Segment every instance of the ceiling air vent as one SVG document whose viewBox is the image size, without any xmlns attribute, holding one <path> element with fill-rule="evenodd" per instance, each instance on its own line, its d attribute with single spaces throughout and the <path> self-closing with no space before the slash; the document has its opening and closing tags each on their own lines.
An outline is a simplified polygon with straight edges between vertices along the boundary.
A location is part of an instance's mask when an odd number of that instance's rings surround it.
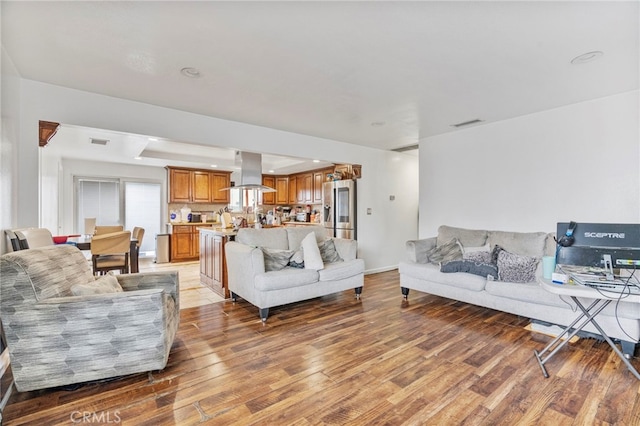
<svg viewBox="0 0 640 426">
<path fill-rule="evenodd" d="M 92 144 L 106 146 L 109 142 L 109 140 L 103 139 L 90 138 L 90 143 Z"/>
<path fill-rule="evenodd" d="M 466 126 L 483 122 L 483 120 L 478 119 L 474 119 L 472 120 L 471 120 L 459 123 L 453 124 L 450 126 L 458 128 Z"/>
<path fill-rule="evenodd" d="M 412 145 L 396 148 L 395 148 L 390 151 L 397 152 L 403 152 L 415 150 L 419 149 L 419 145 L 417 144 L 413 145 Z"/>
</svg>

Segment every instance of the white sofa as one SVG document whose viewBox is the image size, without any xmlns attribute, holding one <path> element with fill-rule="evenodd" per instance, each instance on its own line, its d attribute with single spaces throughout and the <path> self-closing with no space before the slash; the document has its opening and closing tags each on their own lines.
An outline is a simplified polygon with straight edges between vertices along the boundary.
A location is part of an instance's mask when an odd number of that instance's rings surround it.
<svg viewBox="0 0 640 426">
<path fill-rule="evenodd" d="M 233 301 L 239 296 L 259 308 L 260 316 L 263 322 L 267 319 L 270 307 L 278 306 L 322 296 L 354 288 L 359 299 L 364 282 L 364 261 L 357 258 L 357 241 L 351 240 L 332 238 L 336 250 L 342 260 L 331 263 L 325 263 L 321 269 L 286 267 L 280 270 L 265 270 L 265 255 L 262 249 L 281 250 L 293 252 L 300 248 L 302 240 L 310 233 L 315 233 L 316 244 L 327 240 L 326 231 L 323 227 L 310 225 L 302 227 L 283 227 L 262 229 L 240 228 L 235 240 L 226 244 L 225 251 L 227 265 L 229 290 Z"/>
<path fill-rule="evenodd" d="M 556 325 L 567 326 L 580 314 L 572 300 L 567 297 L 561 297 L 546 291 L 536 281 L 542 274 L 541 260 L 537 267 L 535 280 L 523 283 L 504 282 L 464 272 L 442 273 L 439 265 L 426 262 L 427 253 L 435 246 L 444 244 L 454 238 L 460 242 L 464 251 L 491 250 L 496 244 L 512 253 L 540 258 L 545 255 L 554 255 L 555 247 L 554 235 L 540 232 L 532 233 L 524 233 L 482 230 L 472 230 L 447 226 L 440 226 L 436 237 L 406 242 L 408 260 L 399 263 L 400 285 L 403 296 L 407 298 L 411 289 L 505 312 Z M 620 340 L 625 355 L 633 355 L 636 345 L 640 339 L 640 305 L 622 301 L 618 303 L 611 303 L 597 318 L 598 323 L 609 337 Z M 597 330 L 590 324 L 584 329 L 591 333 L 598 334 Z M 585 306 L 590 305 L 589 301 L 585 299 Z"/>
</svg>

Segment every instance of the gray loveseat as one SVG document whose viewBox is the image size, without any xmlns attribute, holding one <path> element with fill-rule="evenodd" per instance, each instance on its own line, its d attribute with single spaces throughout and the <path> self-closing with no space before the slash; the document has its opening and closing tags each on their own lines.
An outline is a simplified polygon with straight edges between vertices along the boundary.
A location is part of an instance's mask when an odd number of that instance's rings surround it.
<svg viewBox="0 0 640 426">
<path fill-rule="evenodd" d="M 239 229 L 235 242 L 228 242 L 225 247 L 228 275 L 229 290 L 234 301 L 239 296 L 258 308 L 262 321 L 266 321 L 271 307 L 292 303 L 351 289 L 355 289 L 356 298 L 360 295 L 364 282 L 364 261 L 357 258 L 357 242 L 353 240 L 330 238 L 341 260 L 329 263 L 325 262 L 320 269 L 310 269 L 308 263 L 302 268 L 286 266 L 279 270 L 269 270 L 265 266 L 265 249 L 269 252 L 288 252 L 292 254 L 300 248 L 303 239 L 310 233 L 314 233 L 317 245 L 327 240 L 326 231 L 323 227 L 310 225 L 301 227 L 284 227 L 263 229 L 243 228 Z"/>
<path fill-rule="evenodd" d="M 552 324 L 567 326 L 579 315 L 579 311 L 571 299 L 547 292 L 536 281 L 543 273 L 540 261 L 535 270 L 535 278 L 529 282 L 512 282 L 488 279 L 485 277 L 464 272 L 443 273 L 439 265 L 428 262 L 427 256 L 436 246 L 445 244 L 456 238 L 462 246 L 464 252 L 491 251 L 496 244 L 509 252 L 538 259 L 546 255 L 554 255 L 556 245 L 552 234 L 540 232 L 526 233 L 482 230 L 472 230 L 447 226 L 440 226 L 436 237 L 410 241 L 406 244 L 408 260 L 400 262 L 399 267 L 401 291 L 406 299 L 411 289 L 510 313 Z M 632 355 L 640 338 L 640 305 L 622 301 L 618 303 L 611 303 L 596 319 L 609 337 L 621 340 L 623 352 L 627 355 Z M 590 324 L 584 330 L 598 334 L 597 330 Z M 585 306 L 589 305 L 591 301 L 585 300 Z"/>
<path fill-rule="evenodd" d="M 18 391 L 27 391 L 107 378 L 141 372 L 164 369 L 179 323 L 179 296 L 178 273 L 173 271 L 107 276 L 95 278 L 90 265 L 80 250 L 71 245 L 57 245 L 18 251 L 3 255 L 0 260 L 0 316 L 9 352 L 12 371 Z M 103 283 L 113 283 L 118 292 L 111 292 L 112 287 L 102 287 Z M 97 291 L 110 291 L 99 294 L 89 294 Z M 73 295 L 81 292 L 86 295 Z"/>
</svg>

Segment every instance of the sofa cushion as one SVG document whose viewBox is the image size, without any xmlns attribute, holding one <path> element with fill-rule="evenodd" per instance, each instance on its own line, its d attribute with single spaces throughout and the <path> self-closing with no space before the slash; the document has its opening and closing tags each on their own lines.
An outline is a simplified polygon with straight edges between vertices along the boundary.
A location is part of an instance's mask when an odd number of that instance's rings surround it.
<svg viewBox="0 0 640 426">
<path fill-rule="evenodd" d="M 458 240 L 463 247 L 480 247 L 486 245 L 488 231 L 484 230 L 473 230 L 442 225 L 438 228 L 437 245 L 443 244 L 454 238 Z"/>
<path fill-rule="evenodd" d="M 325 228 L 321 226 L 311 225 L 306 225 L 302 226 L 291 227 L 289 226 L 285 227 L 287 233 L 288 245 L 289 250 L 295 250 L 300 247 L 303 239 L 307 236 L 309 232 L 313 232 L 316 238 L 316 242 L 319 243 L 323 241 L 329 237 Z"/>
<path fill-rule="evenodd" d="M 315 233 L 311 232 L 308 232 L 307 236 L 302 240 L 301 245 L 303 251 L 303 255 L 305 267 L 305 269 L 309 269 L 320 270 L 324 268 L 324 265 L 316 239 Z"/>
<path fill-rule="evenodd" d="M 337 251 L 333 239 L 328 239 L 319 244 L 319 248 L 322 260 L 324 264 L 339 262 L 344 261 L 339 255 Z"/>
<path fill-rule="evenodd" d="M 364 273 L 364 261 L 361 259 L 354 259 L 354 260 L 325 264 L 325 268 L 319 271 L 319 281 L 330 281 L 339 280 L 355 276 Z"/>
<path fill-rule="evenodd" d="M 576 308 L 568 297 L 566 302 L 557 295 L 549 292 L 543 289 L 537 282 L 521 283 L 517 283 L 498 281 L 488 281 L 485 290 L 492 295 L 514 300 L 530 303 L 567 308 Z"/>
<path fill-rule="evenodd" d="M 304 264 L 303 251 L 301 247 L 300 247 L 294 251 L 293 250 L 293 254 L 290 259 L 289 262 L 288 266 L 294 268 L 304 268 Z"/>
<path fill-rule="evenodd" d="M 500 281 L 506 281 L 516 283 L 524 283 L 536 281 L 536 272 L 539 260 L 535 257 L 523 256 L 509 252 L 505 250 L 499 250 L 497 261 L 498 276 Z"/>
<path fill-rule="evenodd" d="M 256 290 L 265 291 L 293 288 L 317 283 L 319 279 L 318 271 L 311 269 L 284 268 L 283 270 L 277 271 L 266 272 L 255 276 L 254 287 L 255 285 Z"/>
<path fill-rule="evenodd" d="M 409 262 L 400 262 L 399 269 L 400 274 L 404 274 L 417 279 L 425 281 L 425 291 L 428 292 L 429 282 L 433 282 L 439 284 L 476 291 L 482 291 L 487 283 L 487 279 L 479 276 L 465 273 L 441 273 L 439 266 L 432 264 L 421 264 Z"/>
<path fill-rule="evenodd" d="M 498 279 L 498 269 L 496 265 L 489 263 L 478 262 L 467 260 L 457 260 L 441 264 L 441 272 L 446 273 L 462 272 L 471 274 L 494 280 Z"/>
<path fill-rule="evenodd" d="M 438 245 L 430 250 L 426 253 L 427 258 L 430 263 L 437 264 L 449 262 L 454 260 L 461 259 L 463 255 L 462 247 L 458 240 L 454 238 L 443 244 Z"/>
<path fill-rule="evenodd" d="M 123 290 L 115 276 L 111 274 L 107 274 L 98 278 L 91 282 L 74 284 L 71 288 L 71 291 L 74 296 L 82 296 L 98 294 L 103 294 L 123 292 Z"/>
<path fill-rule="evenodd" d="M 497 262 L 493 262 L 492 257 L 492 253 L 489 251 L 475 251 L 477 252 L 463 253 L 463 260 L 471 261 L 476 263 L 497 264 Z"/>
<path fill-rule="evenodd" d="M 277 271 L 282 269 L 286 267 L 289 263 L 294 253 L 294 252 L 288 250 L 272 249 L 260 247 L 263 253 L 264 259 L 265 271 Z"/>
<path fill-rule="evenodd" d="M 541 232 L 526 233 L 498 231 L 489 231 L 488 236 L 488 241 L 491 247 L 498 245 L 509 252 L 525 256 L 536 257 L 541 258 L 544 254 L 545 246 L 545 242 L 547 238 L 547 233 Z"/>
<path fill-rule="evenodd" d="M 236 236 L 236 241 L 240 243 L 255 247 L 264 247 L 274 249 L 288 250 L 289 248 L 286 228 L 280 228 L 258 229 L 252 228 L 240 228 Z"/>
</svg>

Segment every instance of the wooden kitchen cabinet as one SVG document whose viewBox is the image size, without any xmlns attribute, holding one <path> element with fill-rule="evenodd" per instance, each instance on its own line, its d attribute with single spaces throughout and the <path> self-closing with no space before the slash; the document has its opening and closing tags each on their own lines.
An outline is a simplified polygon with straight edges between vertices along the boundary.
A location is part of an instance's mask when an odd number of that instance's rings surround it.
<svg viewBox="0 0 640 426">
<path fill-rule="evenodd" d="M 200 252 L 199 229 L 197 229 L 203 225 L 172 225 L 171 244 L 171 262 L 176 262 L 192 260 L 199 258 Z"/>
<path fill-rule="evenodd" d="M 212 230 L 202 230 L 199 237 L 200 251 L 200 275 L 201 283 L 207 286 L 224 298 L 230 298 L 228 287 L 227 271 L 225 255 L 225 244 L 230 240 L 230 236 L 222 234 Z"/>
<path fill-rule="evenodd" d="M 230 201 L 230 190 L 221 190 L 230 187 L 230 172 L 210 172 L 211 180 L 211 202 L 213 203 L 228 204 Z"/>
<path fill-rule="evenodd" d="M 296 204 L 297 202 L 297 180 L 295 175 L 291 175 L 290 177 L 289 175 L 288 190 L 288 204 Z"/>
<path fill-rule="evenodd" d="M 323 183 L 325 182 L 325 173 L 322 171 L 317 171 L 313 173 L 312 192 L 312 200 L 313 204 L 321 204 L 322 202 Z"/>
<path fill-rule="evenodd" d="M 260 192 L 260 197 L 259 204 L 266 205 L 274 205 L 276 202 L 276 192 Z M 273 176 L 262 176 L 262 184 L 275 189 L 276 178 Z"/>
<path fill-rule="evenodd" d="M 287 204 L 289 199 L 289 177 L 276 177 L 275 182 L 276 193 L 275 194 L 276 199 L 275 202 L 277 204 Z"/>
<path fill-rule="evenodd" d="M 191 174 L 189 170 L 181 169 L 177 169 L 169 168 L 169 202 L 174 203 L 187 203 L 191 202 Z"/>
<path fill-rule="evenodd" d="M 216 203 L 225 204 L 229 202 L 229 191 L 220 191 L 220 189 L 230 187 L 230 176 L 231 172 L 213 172 L 206 170 L 179 168 L 167 167 L 169 174 L 169 203 Z"/>
<path fill-rule="evenodd" d="M 304 173 L 297 176 L 296 180 L 297 190 L 297 203 L 302 204 L 308 204 L 312 203 L 312 189 L 313 173 Z"/>
</svg>

